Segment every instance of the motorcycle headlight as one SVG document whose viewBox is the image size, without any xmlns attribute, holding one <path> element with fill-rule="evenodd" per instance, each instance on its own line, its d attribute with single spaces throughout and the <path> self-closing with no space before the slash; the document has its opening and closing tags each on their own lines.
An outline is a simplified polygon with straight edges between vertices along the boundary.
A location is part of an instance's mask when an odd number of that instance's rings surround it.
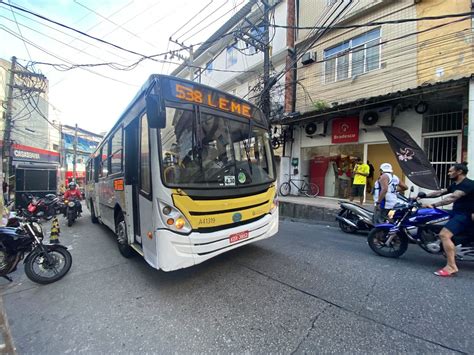
<svg viewBox="0 0 474 355">
<path fill-rule="evenodd" d="M 412 213 L 416 213 L 418 209 L 417 207 L 412 207 L 411 210 Z"/>
<path fill-rule="evenodd" d="M 393 219 L 394 216 L 396 211 L 392 209 L 392 210 L 389 211 L 387 216 L 388 216 L 389 219 Z"/>
<path fill-rule="evenodd" d="M 71 201 L 72 202 L 68 202 L 68 206 L 71 207 L 71 208 L 75 206 L 75 203 Z"/>
<path fill-rule="evenodd" d="M 36 222 L 32 222 L 31 226 L 35 233 L 38 237 L 43 237 L 43 232 L 42 228 L 40 224 Z"/>
<path fill-rule="evenodd" d="M 159 213 L 162 220 L 165 226 L 172 230 L 182 233 L 187 233 L 191 232 L 191 226 L 189 222 L 183 214 L 176 208 L 165 203 L 160 201 L 159 204 Z"/>
</svg>

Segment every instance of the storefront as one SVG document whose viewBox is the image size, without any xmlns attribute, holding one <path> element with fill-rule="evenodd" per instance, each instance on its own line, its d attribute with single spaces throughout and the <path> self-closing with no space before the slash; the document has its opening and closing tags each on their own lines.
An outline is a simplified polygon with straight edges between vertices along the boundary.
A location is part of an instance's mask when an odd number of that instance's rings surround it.
<svg viewBox="0 0 474 355">
<path fill-rule="evenodd" d="M 59 161 L 59 153 L 33 147 L 13 144 L 11 150 L 12 164 L 14 179 L 14 183 L 10 185 L 10 192 L 15 192 L 16 207 L 24 207 L 24 203 L 23 194 L 30 194 L 41 197 L 49 193 L 57 194 L 57 184 Z"/>
<path fill-rule="evenodd" d="M 297 179 L 306 179 L 318 185 L 320 189 L 320 196 L 343 198 L 349 198 L 353 178 L 352 173 L 355 162 L 358 157 L 373 166 L 374 174 L 373 179 L 369 179 L 366 191 L 366 200 L 372 199 L 371 191 L 374 181 L 379 177 L 379 168 L 382 163 L 391 163 L 395 174 L 411 186 L 410 181 L 405 177 L 394 154 L 379 126 L 395 126 L 407 131 L 419 146 L 424 149 L 438 176 L 442 187 L 449 183 L 447 176 L 447 170 L 452 163 L 461 161 L 467 153 L 467 96 L 468 90 L 467 81 L 456 81 L 419 88 L 420 95 L 412 95 L 415 90 L 404 93 L 397 93 L 398 97 L 391 98 L 394 94 L 368 99 L 366 103 L 351 103 L 323 114 L 316 112 L 305 114 L 288 125 L 293 132 L 293 140 L 286 144 L 291 159 L 298 158 L 299 164 L 294 171 Z"/>
</svg>

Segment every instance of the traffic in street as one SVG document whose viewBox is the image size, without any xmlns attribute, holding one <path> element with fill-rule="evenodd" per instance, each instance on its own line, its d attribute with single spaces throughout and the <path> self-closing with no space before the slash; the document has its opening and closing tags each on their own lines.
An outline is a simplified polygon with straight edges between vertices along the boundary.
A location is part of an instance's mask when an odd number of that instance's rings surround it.
<svg viewBox="0 0 474 355">
<path fill-rule="evenodd" d="M 378 257 L 368 247 L 365 234 L 347 235 L 333 227 L 281 220 L 279 233 L 274 237 L 226 253 L 194 267 L 167 273 L 153 269 L 140 257 L 125 259 L 120 255 L 114 234 L 105 226 L 91 223 L 87 211 L 68 229 L 65 219 L 60 217 L 60 241 L 69 248 L 73 258 L 72 269 L 62 280 L 42 287 L 26 278 L 22 266 L 11 275 L 13 283 L 2 281 L 1 291 L 13 338 L 18 353 L 68 353 L 175 352 L 200 353 L 204 352 L 295 353 L 321 352 L 381 353 L 394 352 L 427 353 L 469 353 L 474 347 L 472 335 L 474 307 L 471 302 L 474 265 L 461 262 L 458 277 L 443 279 L 433 275 L 432 270 L 445 263 L 442 258 L 425 253 L 414 245 L 410 245 L 406 254 L 398 260 Z"/>
</svg>

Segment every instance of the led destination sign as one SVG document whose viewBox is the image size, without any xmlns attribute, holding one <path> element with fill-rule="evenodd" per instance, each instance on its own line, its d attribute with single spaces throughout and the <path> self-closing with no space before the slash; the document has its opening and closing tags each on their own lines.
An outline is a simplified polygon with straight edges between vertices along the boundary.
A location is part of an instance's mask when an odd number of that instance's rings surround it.
<svg viewBox="0 0 474 355">
<path fill-rule="evenodd" d="M 252 107 L 248 104 L 234 98 L 222 92 L 212 90 L 206 87 L 189 85 L 190 84 L 170 80 L 169 85 L 170 83 L 168 95 L 172 97 L 172 99 L 182 101 L 208 106 L 217 109 L 231 113 L 248 118 L 252 118 Z"/>
</svg>

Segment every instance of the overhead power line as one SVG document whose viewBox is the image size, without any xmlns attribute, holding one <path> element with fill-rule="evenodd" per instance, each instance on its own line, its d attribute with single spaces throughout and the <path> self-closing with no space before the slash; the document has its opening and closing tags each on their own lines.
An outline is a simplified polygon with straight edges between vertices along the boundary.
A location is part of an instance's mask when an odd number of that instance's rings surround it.
<svg viewBox="0 0 474 355">
<path fill-rule="evenodd" d="M 451 14 L 436 16 L 430 16 L 415 18 L 410 18 L 394 20 L 381 21 L 377 21 L 369 22 L 361 24 L 345 25 L 321 26 L 298 26 L 276 25 L 270 25 L 271 27 L 304 30 L 309 30 L 340 29 L 353 29 L 367 27 L 374 27 L 382 25 L 393 24 L 399 24 L 412 22 L 427 21 L 433 21 L 442 19 L 472 16 L 474 15 L 474 12 L 466 12 L 460 13 Z"/>
</svg>

